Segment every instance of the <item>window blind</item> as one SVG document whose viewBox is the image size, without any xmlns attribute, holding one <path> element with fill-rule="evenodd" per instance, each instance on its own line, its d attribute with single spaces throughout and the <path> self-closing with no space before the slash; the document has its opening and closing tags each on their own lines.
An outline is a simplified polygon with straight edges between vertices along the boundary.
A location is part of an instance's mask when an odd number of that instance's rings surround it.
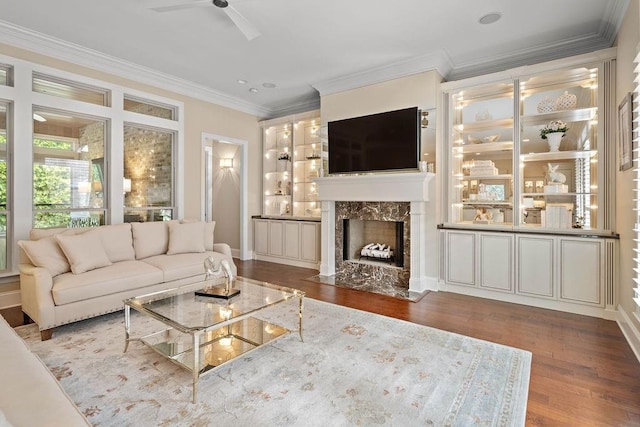
<svg viewBox="0 0 640 427">
<path fill-rule="evenodd" d="M 633 298 L 637 306 L 636 313 L 640 313 L 640 217 L 640 123 L 640 114 L 639 110 L 640 92 L 640 53 L 639 51 L 634 61 L 635 65 L 635 75 L 634 82 L 635 84 L 632 101 L 633 121 L 633 144 L 634 148 L 633 152 L 634 170 L 635 177 L 634 182 L 634 199 L 635 221 L 634 230 L 635 234 L 634 245 L 634 272 L 634 294 Z"/>
</svg>

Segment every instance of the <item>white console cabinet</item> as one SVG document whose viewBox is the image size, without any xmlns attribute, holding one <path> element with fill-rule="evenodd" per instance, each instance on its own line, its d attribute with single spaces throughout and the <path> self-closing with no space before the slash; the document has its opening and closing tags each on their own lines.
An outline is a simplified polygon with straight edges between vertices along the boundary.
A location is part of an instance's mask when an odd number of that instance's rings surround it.
<svg viewBox="0 0 640 427">
<path fill-rule="evenodd" d="M 254 218 L 254 237 L 255 259 L 315 269 L 319 269 L 320 257 L 320 231 L 321 225 L 319 221 L 290 220 L 262 218 Z"/>
<path fill-rule="evenodd" d="M 615 311 L 614 280 L 613 274 L 618 241 L 614 238 L 549 234 L 499 232 L 452 229 L 442 229 L 443 255 L 440 289 L 447 291 L 605 318 L 610 318 Z"/>
</svg>

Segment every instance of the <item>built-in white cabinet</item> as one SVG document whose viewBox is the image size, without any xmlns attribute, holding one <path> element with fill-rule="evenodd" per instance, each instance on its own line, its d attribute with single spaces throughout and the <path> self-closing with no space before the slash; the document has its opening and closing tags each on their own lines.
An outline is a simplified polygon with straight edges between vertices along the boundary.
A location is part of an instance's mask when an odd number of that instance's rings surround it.
<svg viewBox="0 0 640 427">
<path fill-rule="evenodd" d="M 441 289 L 449 291 L 606 318 L 610 317 L 606 310 L 615 310 L 615 301 L 613 277 L 618 241 L 614 238 L 528 233 L 499 232 L 451 229 L 441 229 L 444 255 Z"/>
<path fill-rule="evenodd" d="M 517 242 L 518 276 L 517 294 L 528 295 L 538 297 L 551 298 L 555 297 L 554 292 L 555 250 L 555 236 L 546 236 L 518 235 L 516 238 Z"/>
<path fill-rule="evenodd" d="M 313 179 L 322 175 L 327 163 L 327 140 L 321 136 L 319 110 L 260 122 L 263 132 L 263 217 L 320 218 L 320 203 L 317 199 L 317 189 Z"/>
<path fill-rule="evenodd" d="M 513 289 L 514 263 L 513 236 L 506 233 L 478 233 L 478 239 L 479 280 L 478 285 L 481 288 L 498 291 L 511 292 Z"/>
<path fill-rule="evenodd" d="M 255 259 L 315 269 L 319 269 L 320 257 L 320 233 L 321 225 L 320 221 L 254 218 L 254 237 Z"/>
<path fill-rule="evenodd" d="M 476 255 L 476 241 L 477 233 L 473 232 L 457 231 L 452 230 L 446 234 L 446 282 L 467 286 L 475 286 Z"/>
<path fill-rule="evenodd" d="M 612 204 L 607 202 L 607 195 L 612 193 L 615 177 L 610 174 L 616 169 L 614 124 L 616 115 L 608 101 L 615 94 L 615 85 L 610 71 L 615 61 L 615 50 L 608 50 L 473 78 L 443 83 L 443 112 L 446 129 L 443 148 L 445 168 L 449 173 L 444 176 L 442 222 L 447 225 L 482 226 L 490 225 L 504 229 L 607 233 L 613 229 Z"/>
</svg>

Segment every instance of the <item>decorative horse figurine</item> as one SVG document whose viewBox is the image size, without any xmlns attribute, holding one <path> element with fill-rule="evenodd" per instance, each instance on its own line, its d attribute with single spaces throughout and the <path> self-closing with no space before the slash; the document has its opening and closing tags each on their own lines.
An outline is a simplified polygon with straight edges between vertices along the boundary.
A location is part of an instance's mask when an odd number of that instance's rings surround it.
<svg viewBox="0 0 640 427">
<path fill-rule="evenodd" d="M 549 182 L 554 183 L 564 184 L 566 180 L 566 176 L 562 173 L 556 171 L 558 170 L 559 164 L 553 165 L 550 163 L 548 163 L 547 176 L 548 176 Z"/>
</svg>

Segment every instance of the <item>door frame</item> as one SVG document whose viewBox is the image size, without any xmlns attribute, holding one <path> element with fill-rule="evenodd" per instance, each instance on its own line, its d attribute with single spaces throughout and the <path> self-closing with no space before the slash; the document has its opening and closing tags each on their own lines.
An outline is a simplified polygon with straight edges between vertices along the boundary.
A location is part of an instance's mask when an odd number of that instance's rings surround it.
<svg viewBox="0 0 640 427">
<path fill-rule="evenodd" d="M 239 173 L 240 181 L 240 249 L 239 259 L 244 260 L 250 260 L 248 240 L 249 235 L 248 202 L 248 141 L 235 138 L 204 132 L 201 133 L 201 182 L 205 184 L 201 186 L 201 219 L 205 221 L 206 204 L 205 206 L 206 196 L 205 192 L 207 185 L 206 185 L 205 162 L 206 157 L 205 152 L 208 141 L 216 141 L 236 145 L 240 147 L 242 162 Z"/>
</svg>

